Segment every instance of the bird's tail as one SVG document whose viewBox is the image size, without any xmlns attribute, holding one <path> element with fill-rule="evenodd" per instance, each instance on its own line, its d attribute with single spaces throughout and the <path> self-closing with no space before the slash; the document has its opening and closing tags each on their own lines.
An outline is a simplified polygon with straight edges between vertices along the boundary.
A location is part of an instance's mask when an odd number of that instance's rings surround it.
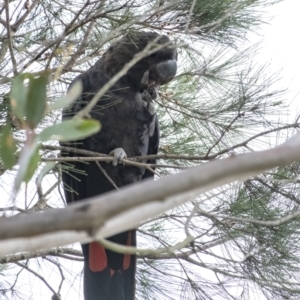
<svg viewBox="0 0 300 300">
<path fill-rule="evenodd" d="M 82 245 L 84 257 L 84 296 L 85 300 L 135 300 L 135 281 L 136 259 L 135 255 L 121 254 L 105 249 L 97 242 L 93 242 L 91 243 Z M 134 229 L 130 231 L 121 233 L 107 239 L 121 245 L 136 246 L 136 233 Z"/>
</svg>

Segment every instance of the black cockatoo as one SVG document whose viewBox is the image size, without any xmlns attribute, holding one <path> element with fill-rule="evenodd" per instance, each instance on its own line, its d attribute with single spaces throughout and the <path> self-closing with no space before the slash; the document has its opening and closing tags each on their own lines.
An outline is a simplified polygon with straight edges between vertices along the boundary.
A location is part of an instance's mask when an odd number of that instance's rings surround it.
<svg viewBox="0 0 300 300">
<path fill-rule="evenodd" d="M 159 141 L 159 127 L 153 101 L 156 97 L 156 87 L 169 82 L 175 76 L 177 68 L 177 52 L 169 37 L 155 33 L 142 31 L 127 34 L 109 48 L 97 62 L 88 70 L 74 79 L 73 83 L 80 79 L 83 85 L 83 90 L 81 95 L 69 109 L 63 112 L 63 119 L 71 118 L 89 102 L 97 91 L 115 75 L 128 62 L 151 42 L 157 46 L 164 45 L 162 48 L 142 59 L 133 66 L 124 76 L 120 78 L 98 102 L 90 113 L 91 117 L 100 121 L 102 126 L 101 130 L 96 134 L 80 141 L 72 142 L 65 145 L 106 154 L 114 155 L 114 163 L 101 163 L 102 171 L 95 162 L 87 163 L 72 163 L 74 170 L 81 170 L 75 173 L 70 170 L 63 173 L 64 189 L 67 203 L 84 199 L 116 189 L 111 180 L 119 188 L 128 184 L 134 183 L 154 175 L 148 170 L 118 163 L 126 156 L 131 157 L 157 153 Z M 96 242 L 82 245 L 84 260 L 84 294 L 85 300 L 133 300 L 135 296 L 135 279 L 136 259 L 135 255 L 119 254 L 105 249 Z M 108 238 L 108 240 L 124 245 L 136 246 L 136 231 L 133 229 Z M 62 156 L 71 156 L 74 154 L 62 152 Z"/>
</svg>

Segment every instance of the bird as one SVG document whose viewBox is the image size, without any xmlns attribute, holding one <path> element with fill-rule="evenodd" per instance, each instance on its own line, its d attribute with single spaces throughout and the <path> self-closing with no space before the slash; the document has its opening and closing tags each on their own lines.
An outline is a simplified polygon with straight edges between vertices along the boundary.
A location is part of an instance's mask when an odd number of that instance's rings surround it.
<svg viewBox="0 0 300 300">
<path fill-rule="evenodd" d="M 132 31 L 122 37 L 108 48 L 96 63 L 86 71 L 75 78 L 69 86 L 80 80 L 82 84 L 82 93 L 69 108 L 63 110 L 63 120 L 70 119 L 86 106 L 100 89 L 129 62 L 148 45 L 150 50 L 157 47 L 134 65 L 105 93 L 89 113 L 90 117 L 100 121 L 101 129 L 98 133 L 78 141 L 65 142 L 60 145 L 113 155 L 113 163 L 99 162 L 82 163 L 78 162 L 68 163 L 68 168 L 62 174 L 65 196 L 67 204 L 105 193 L 117 188 L 122 192 L 122 187 L 155 176 L 149 169 L 122 164 L 123 158 L 157 154 L 160 136 L 158 119 L 154 104 L 157 94 L 157 88 L 169 82 L 175 77 L 177 69 L 177 51 L 175 45 L 168 36 L 148 31 Z M 136 255 L 118 253 L 104 248 L 97 241 L 82 245 L 84 260 L 84 300 L 130 300 L 135 299 L 135 291 Z M 136 246 L 136 229 L 129 230 L 107 238 L 110 241 L 123 245 Z M 62 151 L 61 156 L 72 156 L 75 154 Z M 155 163 L 154 159 L 142 161 L 146 163 Z"/>
</svg>

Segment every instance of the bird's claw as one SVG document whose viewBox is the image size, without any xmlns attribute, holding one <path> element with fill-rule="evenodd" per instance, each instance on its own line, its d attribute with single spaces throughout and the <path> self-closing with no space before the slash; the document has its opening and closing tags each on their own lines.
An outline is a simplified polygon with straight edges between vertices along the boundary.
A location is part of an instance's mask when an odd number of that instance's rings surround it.
<svg viewBox="0 0 300 300">
<path fill-rule="evenodd" d="M 150 86 L 152 87 L 147 87 L 149 88 L 142 91 L 141 95 L 143 103 L 143 106 L 148 110 L 151 115 L 154 115 L 156 111 L 152 100 L 156 99 L 157 95 L 156 88 L 155 86 Z"/>
<path fill-rule="evenodd" d="M 156 86 L 151 86 L 147 88 L 148 89 L 143 90 L 142 95 L 142 99 L 145 101 L 151 102 L 151 101 L 156 99 L 157 97 L 157 93 Z"/>
<path fill-rule="evenodd" d="M 113 166 L 117 166 L 118 163 L 122 162 L 123 159 L 127 157 L 126 152 L 122 149 L 124 148 L 117 148 L 113 150 L 108 154 L 112 156 L 113 156 L 113 163 L 112 161 Z"/>
</svg>

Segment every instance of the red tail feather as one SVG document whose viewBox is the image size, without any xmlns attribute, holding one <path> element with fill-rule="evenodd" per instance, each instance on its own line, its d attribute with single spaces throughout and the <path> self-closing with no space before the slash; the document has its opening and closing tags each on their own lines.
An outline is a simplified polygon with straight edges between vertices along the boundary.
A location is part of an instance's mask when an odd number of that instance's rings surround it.
<svg viewBox="0 0 300 300">
<path fill-rule="evenodd" d="M 104 270 L 107 266 L 107 258 L 104 247 L 103 247 L 97 242 L 93 242 L 89 244 L 89 268 L 94 272 L 99 272 Z"/>
<path fill-rule="evenodd" d="M 130 266 L 130 258 L 131 258 L 130 254 L 126 254 L 124 255 L 123 264 L 123 269 L 125 270 L 129 268 Z M 125 245 L 130 246 L 131 246 L 131 231 L 128 232 L 127 244 Z"/>
</svg>

